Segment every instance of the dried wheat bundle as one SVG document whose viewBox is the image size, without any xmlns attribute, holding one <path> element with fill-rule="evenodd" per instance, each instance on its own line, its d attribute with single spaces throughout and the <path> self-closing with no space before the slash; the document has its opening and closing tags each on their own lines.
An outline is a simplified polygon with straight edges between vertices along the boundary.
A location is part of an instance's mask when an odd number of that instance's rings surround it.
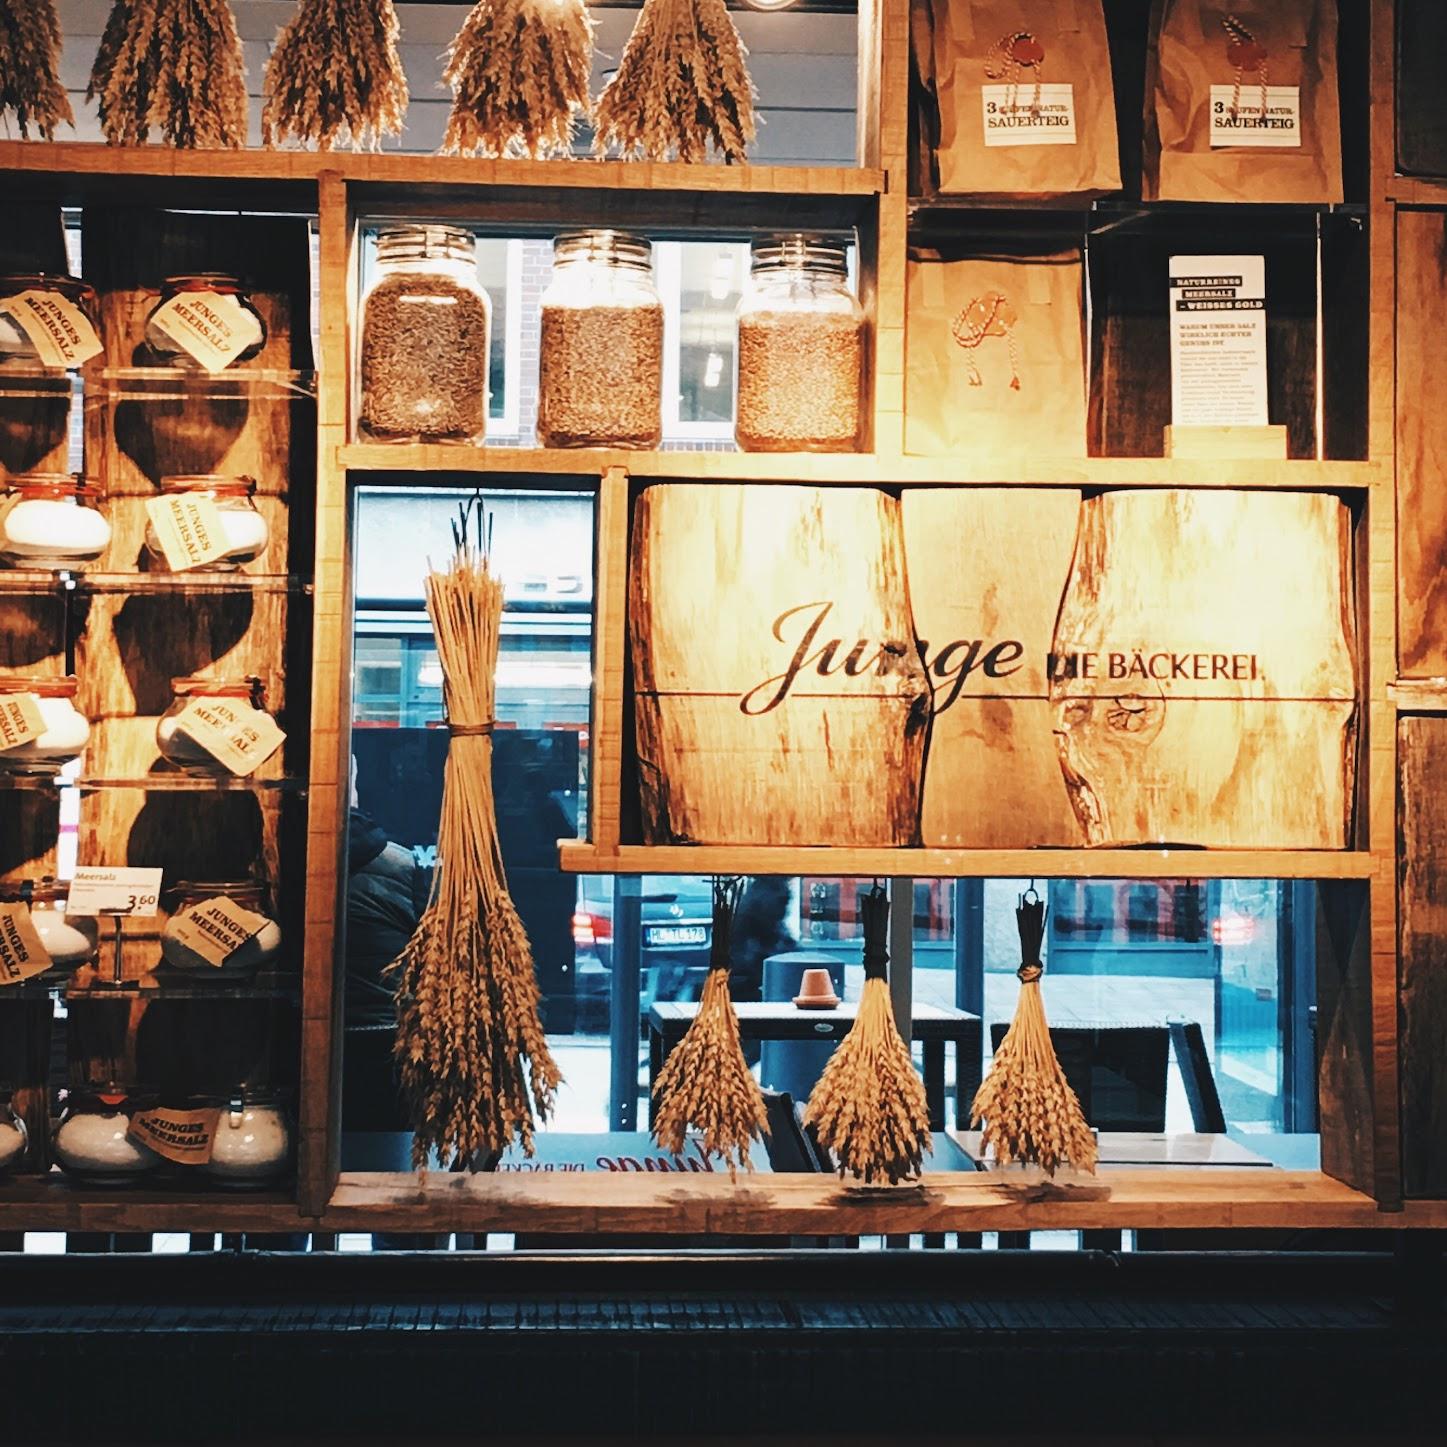
<svg viewBox="0 0 1447 1447">
<path fill-rule="evenodd" d="M 711 144 L 729 162 L 744 162 L 747 145 L 755 139 L 754 88 L 747 69 L 745 49 L 722 0 L 646 0 L 617 70 L 600 95 L 595 108 L 595 148 L 600 154 L 615 146 L 623 157 L 704 162 Z"/>
<path fill-rule="evenodd" d="M 22 138 L 28 138 L 32 125 L 41 139 L 52 139 L 58 124 L 75 124 L 70 100 L 58 74 L 61 34 L 53 0 L 0 0 L 0 118 L 12 112 Z"/>
<path fill-rule="evenodd" d="M 577 114 L 588 112 L 594 29 L 583 0 L 478 0 L 449 48 L 444 76 L 453 93 L 453 103 L 443 147 L 444 152 L 493 156 L 521 154 L 536 158 L 570 153 Z"/>
<path fill-rule="evenodd" d="M 1094 1173 L 1097 1157 L 1097 1143 L 1055 1054 L 1040 994 L 1040 949 L 1044 934 L 1045 906 L 1033 889 L 1020 897 L 1016 912 L 1023 959 L 1017 974 L 1022 983 L 1015 1017 L 972 1104 L 972 1124 L 984 1120 L 983 1146 L 993 1149 L 997 1162 L 1037 1164 L 1052 1176 L 1063 1163 Z"/>
<path fill-rule="evenodd" d="M 834 1154 L 841 1176 L 847 1172 L 869 1184 L 886 1179 L 891 1185 L 919 1174 L 924 1155 L 932 1150 L 926 1095 L 909 1050 L 897 1029 L 887 980 L 888 894 L 877 885 L 862 900 L 865 981 L 854 1024 L 828 1062 L 808 1101 L 803 1122 L 815 1128 L 820 1143 Z"/>
<path fill-rule="evenodd" d="M 744 884 L 742 878 L 716 878 L 713 883 L 713 917 L 710 965 L 696 1017 L 663 1066 L 653 1087 L 657 1108 L 654 1135 L 662 1149 L 681 1156 L 690 1127 L 702 1133 L 705 1154 L 726 1159 L 732 1176 L 738 1163 L 750 1170 L 749 1145 L 768 1130 L 763 1096 L 742 1052 L 739 1028 L 728 987 L 732 919 Z"/>
<path fill-rule="evenodd" d="M 339 145 L 374 149 L 384 135 L 400 135 L 410 95 L 398 48 L 400 28 L 393 0 L 302 0 L 294 16 L 280 32 L 266 68 L 262 131 L 263 143 L 269 147 L 291 138 L 327 151 Z"/>
<path fill-rule="evenodd" d="M 115 0 L 92 71 L 86 97 L 97 100 L 102 130 L 110 144 L 143 144 L 155 127 L 168 143 L 181 148 L 241 148 L 246 144 L 248 114 L 243 52 L 229 0 Z"/>
<path fill-rule="evenodd" d="M 426 599 L 444 675 L 444 695 L 451 738 L 445 773 L 436 870 L 427 908 L 406 948 L 389 969 L 398 973 L 396 1060 L 414 1131 L 413 1160 L 424 1171 L 434 1150 L 444 1166 L 469 1163 L 478 1155 L 502 1152 L 517 1140 L 530 1155 L 537 1120 L 547 1118 L 561 1077 L 548 1048 L 539 1015 L 540 998 L 529 941 L 508 892 L 496 826 L 492 776 L 492 735 L 503 584 L 491 570 L 481 535 L 481 504 L 475 499 L 464 508 L 449 569 L 427 576 Z M 469 519 L 475 504 L 479 536 L 476 547 L 468 543 Z"/>
</svg>

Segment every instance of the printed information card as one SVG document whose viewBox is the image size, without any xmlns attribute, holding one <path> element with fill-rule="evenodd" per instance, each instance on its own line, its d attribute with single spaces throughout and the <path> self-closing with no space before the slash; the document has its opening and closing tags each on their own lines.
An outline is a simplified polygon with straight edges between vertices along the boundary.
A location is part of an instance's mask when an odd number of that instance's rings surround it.
<svg viewBox="0 0 1447 1447">
<path fill-rule="evenodd" d="M 1176 256 L 1169 261 L 1170 345 L 1172 376 L 1172 422 L 1175 427 L 1268 426 L 1264 256 Z"/>
</svg>

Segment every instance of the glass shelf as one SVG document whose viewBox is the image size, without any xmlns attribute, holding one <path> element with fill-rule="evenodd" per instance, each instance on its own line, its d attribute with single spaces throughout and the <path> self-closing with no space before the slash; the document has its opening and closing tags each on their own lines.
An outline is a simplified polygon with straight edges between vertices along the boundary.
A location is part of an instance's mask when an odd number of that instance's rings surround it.
<svg viewBox="0 0 1447 1447">
<path fill-rule="evenodd" d="M 310 581 L 294 575 L 253 573 L 199 569 L 182 573 L 152 573 L 130 572 L 106 573 L 59 570 L 9 568 L 0 570 L 0 594 L 71 593 L 86 596 L 111 594 L 148 595 L 203 592 L 212 593 L 248 592 L 310 595 L 314 588 Z"/>
<path fill-rule="evenodd" d="M 290 792 L 305 794 L 307 786 L 306 778 L 294 776 L 273 777 L 258 779 L 228 775 L 217 776 L 160 772 L 134 778 L 98 778 L 86 776 L 69 783 L 56 775 L 30 774 L 0 774 L 0 791 L 28 791 L 57 792 L 62 788 L 79 788 L 83 793 L 109 790 L 135 790 L 149 792 Z"/>
<path fill-rule="evenodd" d="M 40 369 L 31 371 L 0 367 L 0 398 L 69 399 L 78 381 L 86 403 L 165 402 L 196 400 L 307 400 L 316 397 L 316 373 L 307 371 L 242 367 L 213 374 L 199 369 L 131 367 L 108 367 L 71 373 Z"/>
</svg>

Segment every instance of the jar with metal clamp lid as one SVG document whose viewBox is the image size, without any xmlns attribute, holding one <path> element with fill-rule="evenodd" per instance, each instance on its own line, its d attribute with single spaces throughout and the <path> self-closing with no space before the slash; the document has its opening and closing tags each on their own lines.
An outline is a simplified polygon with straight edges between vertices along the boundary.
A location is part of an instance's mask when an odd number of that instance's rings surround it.
<svg viewBox="0 0 1447 1447">
<path fill-rule="evenodd" d="M 217 372 L 258 356 L 265 344 L 268 332 L 261 314 L 242 288 L 237 277 L 219 273 L 197 273 L 167 277 L 160 298 L 147 317 L 144 342 L 157 365 Z"/>
<path fill-rule="evenodd" d="M 233 1188 L 256 1188 L 270 1184 L 286 1174 L 291 1159 L 292 1127 L 280 1091 L 240 1087 L 224 1099 L 213 1103 L 221 1106 L 210 1159 L 201 1168 L 203 1174 L 218 1184 Z"/>
<path fill-rule="evenodd" d="M 81 474 L 34 472 L 12 476 L 0 501 L 0 561 L 13 567 L 72 571 L 80 569 L 102 557 L 111 539 L 111 526 L 98 508 L 99 493 Z"/>
</svg>

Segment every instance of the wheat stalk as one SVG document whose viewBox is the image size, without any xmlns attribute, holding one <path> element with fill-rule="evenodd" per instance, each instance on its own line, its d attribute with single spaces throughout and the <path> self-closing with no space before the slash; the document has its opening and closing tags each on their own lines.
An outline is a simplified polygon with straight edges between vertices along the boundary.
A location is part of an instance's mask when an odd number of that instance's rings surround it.
<svg viewBox="0 0 1447 1447">
<path fill-rule="evenodd" d="M 156 128 L 167 142 L 180 148 L 241 148 L 246 144 L 248 115 L 243 52 L 229 0 L 115 0 L 98 50 L 87 91 L 87 99 L 96 99 L 103 133 L 111 144 L 142 145 Z"/>
<path fill-rule="evenodd" d="M 12 112 L 22 138 L 28 138 L 31 125 L 42 139 L 53 139 L 56 127 L 62 123 L 75 125 L 70 101 L 58 73 L 61 33 L 53 0 L 0 0 L 0 117 Z"/>
<path fill-rule="evenodd" d="M 1020 898 L 1016 917 L 1022 943 L 1021 988 L 1014 1019 L 994 1056 L 989 1073 L 976 1094 L 971 1108 L 972 1125 L 984 1120 L 982 1143 L 1002 1165 L 1017 1162 L 1039 1165 L 1051 1177 L 1064 1164 L 1093 1173 L 1097 1162 L 1097 1143 L 1054 1052 L 1040 992 L 1040 947 L 1044 931 L 1045 907 L 1032 890 Z"/>
<path fill-rule="evenodd" d="M 755 139 L 754 88 L 746 66 L 747 53 L 722 0 L 646 0 L 616 71 L 600 95 L 595 108 L 595 148 L 600 155 L 615 147 L 622 157 L 705 162 L 712 146 L 729 162 L 745 161 L 747 145 Z"/>
<path fill-rule="evenodd" d="M 442 151 L 493 157 L 524 154 L 533 158 L 570 154 L 577 114 L 588 114 L 594 27 L 582 0 L 478 0 L 450 45 L 444 77 L 453 92 L 453 103 Z"/>
<path fill-rule="evenodd" d="M 262 133 L 264 145 L 271 146 L 291 138 L 327 151 L 339 145 L 375 149 L 384 135 L 400 135 L 409 99 L 408 87 L 398 48 L 400 28 L 393 0 L 302 0 L 294 16 L 280 32 L 266 68 Z"/>
<path fill-rule="evenodd" d="M 883 1179 L 892 1184 L 919 1175 L 924 1155 L 932 1151 L 927 1099 L 909 1049 L 897 1029 L 887 979 L 888 895 L 877 885 L 863 899 L 865 981 L 855 1022 L 828 1062 L 809 1099 L 803 1123 L 814 1128 L 820 1143 L 833 1153 L 841 1176 L 847 1172 L 869 1184 Z"/>
<path fill-rule="evenodd" d="M 751 1170 L 750 1143 L 769 1131 L 763 1097 L 743 1054 L 738 1023 L 728 986 L 732 918 L 742 891 L 742 878 L 714 879 L 710 966 L 697 1014 L 684 1036 L 669 1055 L 652 1088 L 657 1105 L 654 1134 L 660 1146 L 673 1155 L 682 1155 L 690 1127 L 702 1134 L 705 1154 L 726 1160 L 732 1178 L 738 1163 Z"/>
<path fill-rule="evenodd" d="M 550 1114 L 561 1076 L 549 1050 L 540 1019 L 540 998 L 529 940 L 508 892 L 497 832 L 492 781 L 492 735 L 503 584 L 491 570 L 485 548 L 467 543 L 468 520 L 476 499 L 464 509 L 456 548 L 447 571 L 429 573 L 425 595 L 444 676 L 444 697 L 452 736 L 445 772 L 437 867 L 427 908 L 405 950 L 388 968 L 398 974 L 396 1056 L 404 1096 L 412 1116 L 414 1166 L 424 1171 L 432 1152 L 447 1166 L 506 1150 L 516 1139 L 531 1156 L 536 1123 Z"/>
</svg>

